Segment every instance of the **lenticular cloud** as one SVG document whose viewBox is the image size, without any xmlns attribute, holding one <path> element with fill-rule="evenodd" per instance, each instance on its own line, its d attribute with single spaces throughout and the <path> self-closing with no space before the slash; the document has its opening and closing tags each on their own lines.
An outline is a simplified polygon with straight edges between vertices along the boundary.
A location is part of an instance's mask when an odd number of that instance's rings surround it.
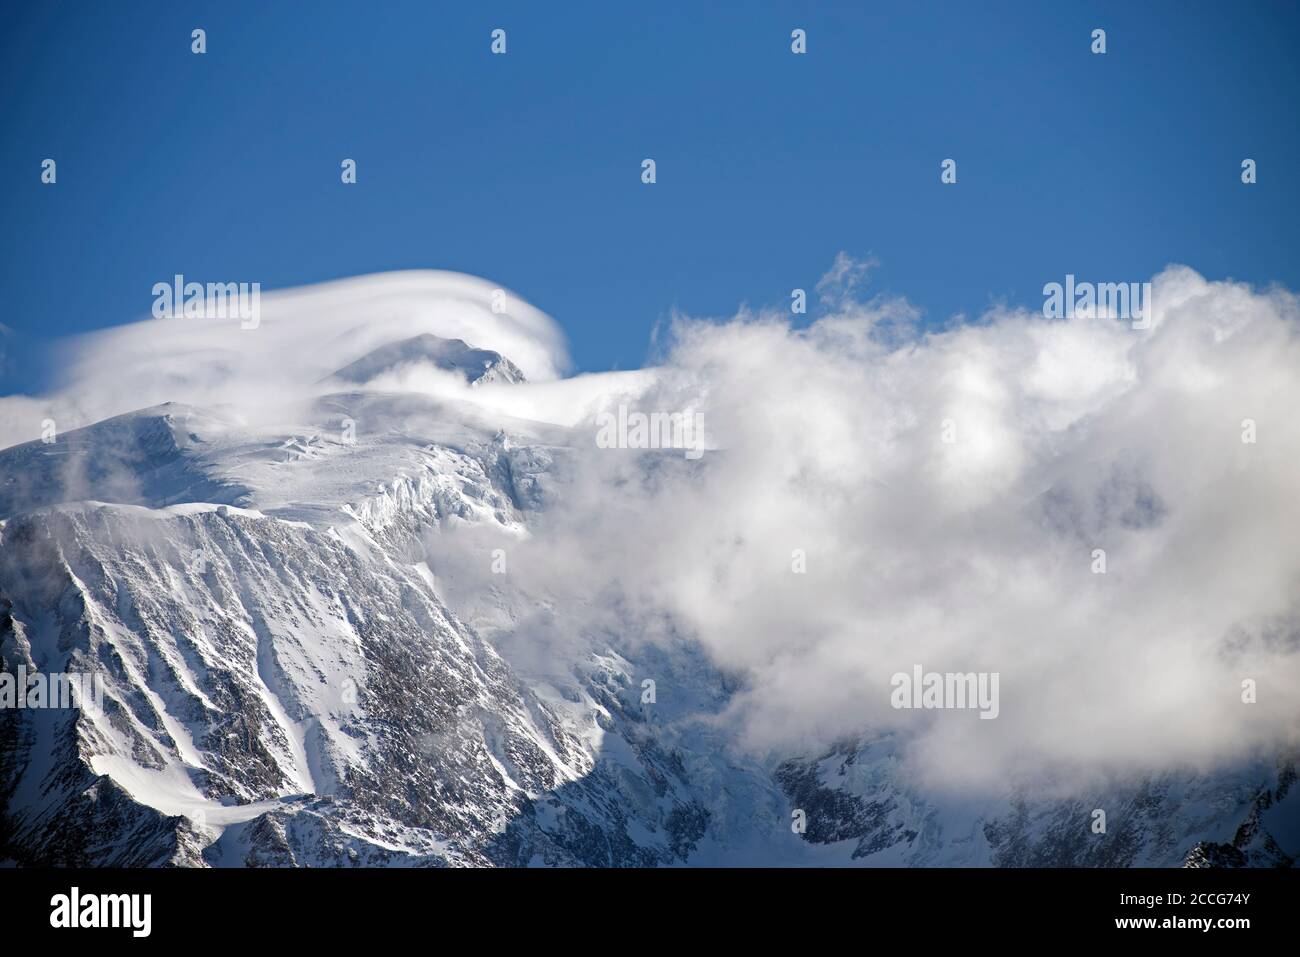
<svg viewBox="0 0 1300 957">
<path fill-rule="evenodd" d="M 239 321 L 216 318 L 147 319 L 80 337 L 63 344 L 61 385 L 56 393 L 35 400 L 13 396 L 0 399 L 0 447 L 40 437 L 44 418 L 52 419 L 61 432 L 125 412 L 171 400 L 209 408 L 232 407 L 246 420 L 284 421 L 291 408 L 328 390 L 322 380 L 378 347 L 425 334 L 464 340 L 507 356 L 531 381 L 546 382 L 557 378 L 570 367 L 562 331 L 551 318 L 509 291 L 481 278 L 446 271 L 417 270 L 358 277 L 261 295 L 256 328 L 241 328 Z M 146 314 L 151 301 L 142 288 L 141 313 Z"/>
</svg>

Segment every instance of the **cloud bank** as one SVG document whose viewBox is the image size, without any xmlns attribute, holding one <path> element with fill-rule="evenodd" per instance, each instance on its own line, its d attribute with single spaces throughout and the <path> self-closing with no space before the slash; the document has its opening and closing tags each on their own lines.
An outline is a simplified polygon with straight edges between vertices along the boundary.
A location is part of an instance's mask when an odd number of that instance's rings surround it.
<svg viewBox="0 0 1300 957">
<path fill-rule="evenodd" d="M 546 642 L 576 623 L 593 635 L 696 637 L 720 665 L 744 677 L 744 688 L 725 717 L 745 747 L 785 755 L 866 731 L 897 733 L 912 774 L 930 786 L 981 790 L 1016 780 L 1070 784 L 1098 775 L 1210 769 L 1296 746 L 1300 734 L 1300 346 L 1297 299 L 1284 291 L 1257 292 L 1173 266 L 1154 278 L 1151 329 L 1099 316 L 1050 321 L 1037 312 L 999 311 L 947 331 L 921 333 L 906 301 L 856 300 L 864 268 L 841 260 L 818 288 L 828 312 L 801 330 L 782 311 L 743 314 L 723 323 L 678 317 L 668 359 L 640 401 L 646 409 L 704 408 L 713 451 L 698 469 L 672 455 L 626 453 L 585 446 L 578 487 L 517 557 L 510 587 L 563 598 L 560 611 L 522 626 L 528 643 Z M 890 677 L 918 666 L 937 672 L 998 672 L 1001 714 L 983 721 L 975 711 L 894 709 Z M 1242 701 L 1246 681 L 1255 682 L 1254 703 Z"/>
</svg>

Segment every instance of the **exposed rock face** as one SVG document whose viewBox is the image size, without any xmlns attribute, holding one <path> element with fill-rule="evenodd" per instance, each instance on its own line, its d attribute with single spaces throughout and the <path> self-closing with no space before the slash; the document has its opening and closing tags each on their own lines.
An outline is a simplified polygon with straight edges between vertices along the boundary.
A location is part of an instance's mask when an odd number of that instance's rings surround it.
<svg viewBox="0 0 1300 957">
<path fill-rule="evenodd" d="M 1295 758 L 1281 761 L 1274 767 L 1254 765 L 1227 776 L 1169 776 L 1101 787 L 1087 797 L 1066 799 L 1015 792 L 984 804 L 943 802 L 919 793 L 897 766 L 889 738 L 844 743 L 817 759 L 789 760 L 777 767 L 776 776 L 792 805 L 806 811 L 806 841 L 817 844 L 844 844 L 852 847 L 851 858 L 877 863 L 916 866 L 985 864 L 1008 867 L 1292 866 L 1296 860 L 1282 850 L 1274 831 L 1292 840 L 1300 811 L 1294 803 Z M 1227 840 L 1197 840 L 1204 835 L 1224 835 Z"/>
</svg>

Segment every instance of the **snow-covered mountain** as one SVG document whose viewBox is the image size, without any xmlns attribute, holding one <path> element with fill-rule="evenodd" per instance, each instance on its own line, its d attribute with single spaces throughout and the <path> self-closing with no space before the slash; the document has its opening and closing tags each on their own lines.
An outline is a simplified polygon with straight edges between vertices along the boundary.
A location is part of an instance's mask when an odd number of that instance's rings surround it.
<svg viewBox="0 0 1300 957">
<path fill-rule="evenodd" d="M 488 567 L 501 556 L 489 545 L 546 535 L 548 511 L 575 491 L 590 431 L 511 417 L 449 395 L 352 389 L 412 363 L 430 362 L 487 388 L 515 388 L 525 377 L 506 356 L 423 332 L 381 343 L 322 379 L 329 386 L 277 416 L 168 401 L 0 451 L 0 661 L 6 671 L 95 673 L 105 680 L 104 710 L 0 710 L 0 861 L 35 864 L 235 866 L 841 864 L 966 865 L 1290 865 L 1300 850 L 1294 756 L 1225 773 L 1114 782 L 1068 801 L 1009 790 L 980 804 L 926 792 L 906 778 L 891 736 L 871 735 L 805 754 L 755 755 L 738 747 L 721 717 L 747 677 L 721 670 L 687 634 L 644 636 L 612 627 L 596 634 L 562 597 L 518 589 Z M 585 632 L 549 645 L 546 661 L 527 654 L 528 634 L 542 622 L 554 633 Z M 633 454 L 641 472 L 697 467 L 664 450 Z M 1108 833 L 1089 832 L 1092 808 L 1108 808 Z"/>
<path fill-rule="evenodd" d="M 334 378 L 354 383 L 368 383 L 383 375 L 396 373 L 413 366 L 428 365 L 434 368 L 463 375 L 470 385 L 498 382 L 512 383 L 526 381 L 523 373 L 509 360 L 492 350 L 472 348 L 460 339 L 447 339 L 427 333 L 406 340 L 381 346 L 336 372 Z"/>
</svg>

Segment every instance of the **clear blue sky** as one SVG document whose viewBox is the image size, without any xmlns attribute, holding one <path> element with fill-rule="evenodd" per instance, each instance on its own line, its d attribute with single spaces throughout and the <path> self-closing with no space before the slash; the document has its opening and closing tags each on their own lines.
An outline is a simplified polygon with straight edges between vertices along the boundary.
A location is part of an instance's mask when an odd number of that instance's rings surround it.
<svg viewBox="0 0 1300 957">
<path fill-rule="evenodd" d="M 7 3 L 0 15 L 0 204 L 5 232 L 3 323 L 30 340 L 71 333 L 147 316 L 153 283 L 179 272 L 199 281 L 259 281 L 269 289 L 388 269 L 435 267 L 481 274 L 514 289 L 562 322 L 581 370 L 642 365 L 653 325 L 675 307 L 693 314 L 730 314 L 739 303 L 787 302 L 791 287 L 811 288 L 839 250 L 880 258 L 876 289 L 909 296 L 933 323 L 1001 301 L 1041 305 L 1041 285 L 1070 273 L 1112 281 L 1143 279 L 1175 260 L 1209 275 L 1300 287 L 1300 12 L 1286 2 L 752 3 L 243 3 Z M 31 369 L 8 375 L 0 394 L 37 381 Z M 490 55 L 489 31 L 508 30 L 508 54 Z M 358 160 L 359 184 L 340 184 L 340 160 Z M 1242 158 L 1259 161 L 1258 185 L 1240 184 Z M 958 160 L 958 185 L 940 185 L 939 163 Z M 789 52 L 792 28 L 808 30 L 808 55 Z M 190 54 L 190 30 L 208 30 L 208 54 Z M 58 160 L 58 185 L 40 184 L 40 161 Z M 658 161 L 658 184 L 640 184 L 642 158 Z M 1092 28 L 1107 29 L 1108 53 L 1089 53 Z"/>
</svg>

